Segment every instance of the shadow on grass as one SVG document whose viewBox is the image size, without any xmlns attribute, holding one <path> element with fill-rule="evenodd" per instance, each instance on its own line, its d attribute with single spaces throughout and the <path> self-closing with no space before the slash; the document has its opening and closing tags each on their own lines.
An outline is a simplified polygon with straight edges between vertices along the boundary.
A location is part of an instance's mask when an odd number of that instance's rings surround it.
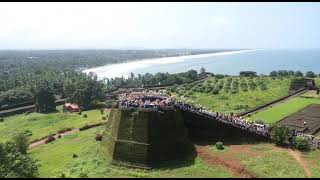
<svg viewBox="0 0 320 180">
<path fill-rule="evenodd" d="M 159 163 L 160 164 L 154 165 L 152 169 L 163 170 L 172 170 L 191 166 L 195 164 L 195 160 L 197 156 L 197 154 L 196 149 L 194 144 L 191 144 L 190 151 L 186 156 L 178 158 L 175 160 L 168 161 Z"/>
</svg>

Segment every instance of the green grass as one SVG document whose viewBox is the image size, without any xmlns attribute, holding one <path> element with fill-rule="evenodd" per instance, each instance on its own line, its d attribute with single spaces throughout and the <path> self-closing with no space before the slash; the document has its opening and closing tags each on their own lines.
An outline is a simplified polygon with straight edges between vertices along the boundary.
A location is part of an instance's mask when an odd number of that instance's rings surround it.
<svg viewBox="0 0 320 180">
<path fill-rule="evenodd" d="M 244 151 L 236 152 L 230 152 L 230 147 L 226 146 L 226 150 L 217 150 L 215 146 L 211 145 L 209 148 L 214 154 L 224 158 L 224 159 L 228 159 L 234 162 L 239 162 L 244 166 L 247 171 L 254 173 L 257 177 L 262 178 L 277 178 L 302 177 L 306 177 L 303 169 L 289 153 L 286 149 L 274 148 L 272 144 L 264 143 L 256 144 L 245 145 L 241 148 L 244 148 Z M 314 156 L 319 155 L 320 151 L 316 150 L 314 155 L 309 152 L 306 152 L 306 156 Z M 318 166 L 315 166 L 314 169 L 318 168 Z M 315 175 L 318 177 L 320 175 Z M 319 159 L 319 156 L 316 158 Z"/>
<path fill-rule="evenodd" d="M 290 156 L 286 150 L 264 149 L 263 152 L 264 154 L 260 156 L 249 157 L 244 155 L 242 159 L 242 163 L 245 164 L 246 168 L 250 171 L 255 172 L 255 173 L 258 177 L 283 178 L 294 178 L 292 177 L 299 178 L 306 177 L 303 169 L 296 161 L 292 156 Z"/>
<path fill-rule="evenodd" d="M 204 93 L 194 92 L 194 94 L 189 97 L 194 103 L 203 105 L 204 106 L 215 111 L 227 113 L 233 112 L 236 113 L 243 112 L 250 109 L 263 104 L 267 103 L 280 97 L 282 97 L 288 94 L 288 92 L 290 81 L 288 78 L 280 79 L 264 78 L 264 80 L 267 85 L 267 90 L 262 90 L 258 87 L 254 90 L 243 91 L 240 87 L 239 93 L 234 94 L 228 93 L 223 90 L 220 90 L 219 94 L 215 95 L 208 93 Z M 239 78 L 233 78 L 236 79 L 241 79 Z M 255 80 L 259 78 L 254 78 Z M 207 84 L 208 82 L 203 83 Z"/>
<path fill-rule="evenodd" d="M 65 113 L 59 112 L 46 114 L 38 113 L 32 113 L 27 115 L 25 114 L 16 115 L 4 118 L 4 122 L 0 122 L 0 142 L 8 140 L 15 134 L 20 131 L 23 131 L 28 129 L 31 130 L 33 135 L 29 139 L 32 140 L 37 139 L 58 131 L 64 128 L 78 128 L 88 123 L 89 124 L 95 123 L 102 122 L 102 116 L 99 110 L 91 110 L 89 111 L 83 111 L 82 115 L 83 114 L 87 114 L 88 116 L 86 119 L 76 113 Z"/>
<path fill-rule="evenodd" d="M 97 133 L 101 133 L 105 127 L 98 127 L 83 131 L 74 134 L 65 136 L 52 143 L 38 146 L 29 150 L 33 158 L 38 159 L 41 166 L 39 169 L 39 177 L 55 177 L 62 173 L 65 173 L 67 177 L 78 177 L 81 172 L 87 173 L 89 177 L 232 177 L 229 173 L 223 169 L 216 167 L 207 166 L 201 158 L 191 159 L 187 159 L 180 161 L 169 162 L 162 165 L 163 168 L 148 171 L 146 170 L 128 168 L 115 166 L 110 164 L 110 158 L 105 151 L 108 147 L 104 147 L 98 142 L 94 138 Z M 73 154 L 78 154 L 77 158 L 72 157 Z"/>
<path fill-rule="evenodd" d="M 295 97 L 283 102 L 275 105 L 265 110 L 260 111 L 248 118 L 249 120 L 253 120 L 253 121 L 257 120 L 261 120 L 267 123 L 272 124 L 270 123 L 275 123 L 284 118 L 298 111 L 311 104 L 320 104 L 320 99 L 316 98 Z"/>
<path fill-rule="evenodd" d="M 307 161 L 308 166 L 311 171 L 312 175 L 311 177 L 318 177 L 319 179 L 320 175 L 320 170 L 319 172 L 320 166 L 320 150 L 313 150 L 309 152 L 303 152 L 302 157 L 303 158 Z"/>
</svg>

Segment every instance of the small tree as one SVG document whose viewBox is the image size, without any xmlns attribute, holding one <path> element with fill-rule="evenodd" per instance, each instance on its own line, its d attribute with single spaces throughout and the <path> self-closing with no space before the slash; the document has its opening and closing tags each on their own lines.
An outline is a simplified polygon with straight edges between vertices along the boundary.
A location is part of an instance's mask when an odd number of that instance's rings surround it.
<svg viewBox="0 0 320 180">
<path fill-rule="evenodd" d="M 200 73 L 198 74 L 204 75 L 206 71 L 206 70 L 203 66 L 200 70 Z"/>
<path fill-rule="evenodd" d="M 224 148 L 224 146 L 222 142 L 217 142 L 216 144 L 216 148 L 220 150 L 223 150 Z"/>
<path fill-rule="evenodd" d="M 307 71 L 309 72 L 306 72 L 306 77 L 312 78 L 316 77 L 315 73 L 311 71 Z"/>
<path fill-rule="evenodd" d="M 303 76 L 303 73 L 300 71 L 296 71 L 295 74 L 296 77 L 300 77 Z"/>
<path fill-rule="evenodd" d="M 13 141 L 16 145 L 18 149 L 18 151 L 22 153 L 23 154 L 27 154 L 27 150 L 29 145 L 28 140 L 27 134 L 26 136 L 23 132 L 21 132 L 19 133 L 13 137 Z"/>
<path fill-rule="evenodd" d="M 301 151 L 306 151 L 310 150 L 310 145 L 308 141 L 306 141 L 308 140 L 302 137 L 295 137 L 293 141 L 293 144 L 295 148 Z"/>
<path fill-rule="evenodd" d="M 271 133 L 271 137 L 275 142 L 278 145 L 282 145 L 284 144 L 288 141 L 290 130 L 288 127 L 284 126 L 281 126 L 277 125 L 273 127 L 272 128 Z"/>
</svg>

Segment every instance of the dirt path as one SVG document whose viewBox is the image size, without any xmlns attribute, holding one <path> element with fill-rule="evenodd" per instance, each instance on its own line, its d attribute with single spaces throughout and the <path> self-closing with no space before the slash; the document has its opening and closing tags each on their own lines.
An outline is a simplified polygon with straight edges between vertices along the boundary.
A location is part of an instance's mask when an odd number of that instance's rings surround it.
<svg viewBox="0 0 320 180">
<path fill-rule="evenodd" d="M 301 153 L 297 151 L 291 150 L 293 149 L 288 149 L 289 153 L 299 164 L 299 165 L 303 167 L 304 171 L 307 176 L 307 177 L 311 177 L 311 173 L 310 169 L 309 169 L 307 164 L 301 157 Z"/>
<path fill-rule="evenodd" d="M 256 178 L 256 175 L 253 173 L 246 170 L 241 164 L 241 162 L 234 160 L 227 160 L 220 157 L 214 155 L 204 146 L 196 146 L 196 149 L 198 156 L 202 158 L 207 164 L 215 166 L 220 166 L 228 170 L 232 173 L 233 177 L 242 178 Z"/>
<path fill-rule="evenodd" d="M 55 135 L 54 138 L 57 139 L 58 139 L 58 137 L 60 134 L 62 138 L 64 136 L 67 135 L 72 134 L 80 131 L 78 130 L 80 129 L 74 129 L 70 131 L 69 131 L 59 134 Z M 45 144 L 46 139 L 38 141 L 37 141 L 30 144 L 29 147 L 30 148 L 32 148 L 40 145 Z"/>
</svg>

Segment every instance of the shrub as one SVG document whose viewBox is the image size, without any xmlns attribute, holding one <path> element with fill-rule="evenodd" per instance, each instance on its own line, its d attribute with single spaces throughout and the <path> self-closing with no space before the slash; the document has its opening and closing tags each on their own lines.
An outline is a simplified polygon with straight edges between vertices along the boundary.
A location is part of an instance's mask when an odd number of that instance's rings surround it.
<svg viewBox="0 0 320 180">
<path fill-rule="evenodd" d="M 32 136 L 32 131 L 28 129 L 29 130 L 25 130 L 24 133 L 26 136 Z"/>
<path fill-rule="evenodd" d="M 102 117 L 103 120 L 106 120 L 106 117 Z"/>
<path fill-rule="evenodd" d="M 13 141 L 18 149 L 19 152 L 23 154 L 27 154 L 27 150 L 29 145 L 27 134 L 26 136 L 25 134 L 20 132 L 21 133 L 19 133 L 13 137 Z"/>
<path fill-rule="evenodd" d="M 237 90 L 233 90 L 232 89 L 231 94 L 236 94 L 237 92 Z"/>
<path fill-rule="evenodd" d="M 0 178 L 29 178 L 33 178 L 37 176 L 38 174 L 38 165 L 35 160 L 33 160 L 29 154 L 24 154 L 19 151 L 19 147 L 17 147 L 16 143 L 12 142 L 13 141 L 9 141 L 5 143 L 0 143 Z"/>
<path fill-rule="evenodd" d="M 288 127 L 284 126 L 274 125 L 276 126 L 272 127 L 271 134 L 272 141 L 273 139 L 277 145 L 282 145 L 288 141 L 290 130 Z"/>
<path fill-rule="evenodd" d="M 101 141 L 102 139 L 102 135 L 101 134 L 97 134 L 95 138 L 96 141 Z"/>
<path fill-rule="evenodd" d="M 310 145 L 307 139 L 306 139 L 302 137 L 295 137 L 293 141 L 293 144 L 295 148 L 301 151 L 309 151 L 310 149 Z"/>
<path fill-rule="evenodd" d="M 85 114 L 84 113 L 83 118 L 87 118 L 88 116 L 89 115 Z"/>
<path fill-rule="evenodd" d="M 263 125 L 265 125 L 265 122 L 261 120 L 256 120 L 255 123 Z"/>
<path fill-rule="evenodd" d="M 0 122 L 4 122 L 4 119 L 2 118 L 0 118 Z"/>
<path fill-rule="evenodd" d="M 77 158 L 79 156 L 77 154 L 73 154 L 73 158 Z"/>
<path fill-rule="evenodd" d="M 82 111 L 79 111 L 78 114 L 81 115 L 82 115 Z"/>
<path fill-rule="evenodd" d="M 45 143 L 49 143 L 56 140 L 54 136 L 51 135 L 49 136 L 48 137 L 45 141 Z"/>
<path fill-rule="evenodd" d="M 64 128 L 60 130 L 59 129 L 58 134 L 59 134 L 69 131 L 73 130 L 70 128 Z"/>
<path fill-rule="evenodd" d="M 222 142 L 217 142 L 216 144 L 216 148 L 220 150 L 223 150 L 224 148 L 224 146 Z"/>
<path fill-rule="evenodd" d="M 59 140 L 61 137 L 61 135 L 58 135 Z"/>
<path fill-rule="evenodd" d="M 86 173 L 82 172 L 79 174 L 80 179 L 81 178 L 88 178 L 88 175 Z"/>
</svg>

